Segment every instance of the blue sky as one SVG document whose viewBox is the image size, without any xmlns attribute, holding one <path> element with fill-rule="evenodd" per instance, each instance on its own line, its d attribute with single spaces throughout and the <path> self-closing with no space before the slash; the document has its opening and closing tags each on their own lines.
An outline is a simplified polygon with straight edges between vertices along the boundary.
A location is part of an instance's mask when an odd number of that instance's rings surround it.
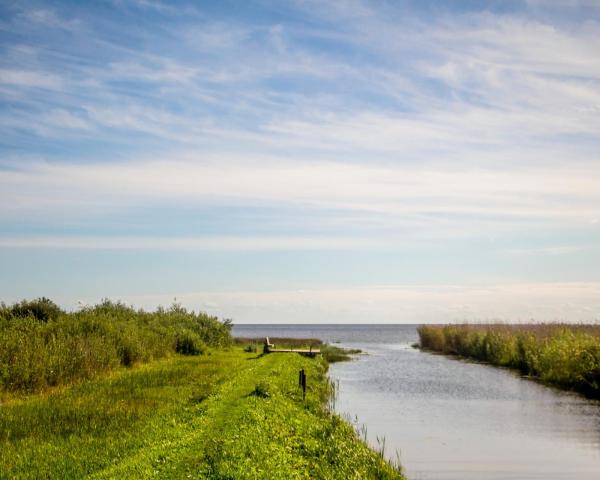
<svg viewBox="0 0 600 480">
<path fill-rule="evenodd" d="M 497 319 L 591 321 L 600 320 L 600 3 L 594 0 L 470 2 L 408 1 L 173 2 L 115 0 L 94 2 L 4 2 L 0 7 L 0 296 L 5 302 L 45 295 L 72 309 L 108 296 L 148 308 L 174 301 L 240 322 L 413 322 Z"/>
</svg>

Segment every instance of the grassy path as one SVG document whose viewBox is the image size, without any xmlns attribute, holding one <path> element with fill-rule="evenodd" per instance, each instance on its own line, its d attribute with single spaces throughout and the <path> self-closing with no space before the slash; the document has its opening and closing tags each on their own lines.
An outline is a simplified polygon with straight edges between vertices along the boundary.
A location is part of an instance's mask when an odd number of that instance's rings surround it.
<svg viewBox="0 0 600 480">
<path fill-rule="evenodd" d="M 259 356 L 235 350 L 196 357 L 176 356 L 48 394 L 11 402 L 0 407 L 0 478 L 213 478 L 217 479 L 294 478 L 403 478 L 400 474 L 359 441 L 349 425 L 324 411 L 323 402 L 327 395 L 326 367 L 323 361 L 290 354 Z M 308 401 L 303 402 L 296 382 L 299 368 L 305 368 L 308 375 Z"/>
</svg>

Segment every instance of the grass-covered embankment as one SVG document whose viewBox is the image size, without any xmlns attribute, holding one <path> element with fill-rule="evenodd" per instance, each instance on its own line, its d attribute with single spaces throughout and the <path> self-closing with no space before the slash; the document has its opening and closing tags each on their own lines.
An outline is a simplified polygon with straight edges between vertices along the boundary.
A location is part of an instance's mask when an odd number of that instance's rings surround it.
<svg viewBox="0 0 600 480">
<path fill-rule="evenodd" d="M 513 368 L 542 381 L 566 389 L 576 390 L 594 398 L 600 398 L 600 326 L 559 324 L 515 325 L 496 324 L 486 325 L 463 324 L 459 325 L 424 325 L 419 328 L 420 343 L 423 348 L 447 354 L 453 354 L 471 358 L 497 365 Z"/>
<path fill-rule="evenodd" d="M 272 479 L 317 478 L 329 479 L 403 478 L 401 474 L 361 441 L 349 424 L 329 412 L 326 407 L 330 387 L 326 375 L 327 363 L 321 358 L 309 358 L 294 354 L 259 355 L 236 347 L 228 351 L 212 349 L 199 356 L 173 356 L 134 368 L 115 370 L 107 376 L 7 403 L 0 407 L 0 478 L 157 478 Z M 306 401 L 302 401 L 302 393 L 298 386 L 298 371 L 303 368 L 307 372 L 308 388 Z"/>
</svg>

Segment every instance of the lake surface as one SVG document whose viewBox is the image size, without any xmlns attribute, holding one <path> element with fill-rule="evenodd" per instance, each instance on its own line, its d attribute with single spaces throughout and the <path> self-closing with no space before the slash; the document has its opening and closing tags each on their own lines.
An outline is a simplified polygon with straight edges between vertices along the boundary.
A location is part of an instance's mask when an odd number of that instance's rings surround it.
<svg viewBox="0 0 600 480">
<path fill-rule="evenodd" d="M 358 356 L 356 361 L 331 364 L 330 377 L 339 382 L 339 393 L 336 403 L 338 412 L 366 427 L 369 442 L 377 448 L 377 438 L 385 437 L 385 453 L 394 460 L 398 451 L 409 480 L 472 480 L 529 479 L 600 480 L 600 402 L 590 401 L 578 395 L 549 388 L 518 376 L 507 370 L 422 352 L 411 347 L 418 339 L 415 325 L 252 325 L 234 326 L 233 334 L 237 336 L 278 336 L 319 338 L 328 342 L 338 342 L 343 346 L 360 348 L 368 354 Z"/>
</svg>

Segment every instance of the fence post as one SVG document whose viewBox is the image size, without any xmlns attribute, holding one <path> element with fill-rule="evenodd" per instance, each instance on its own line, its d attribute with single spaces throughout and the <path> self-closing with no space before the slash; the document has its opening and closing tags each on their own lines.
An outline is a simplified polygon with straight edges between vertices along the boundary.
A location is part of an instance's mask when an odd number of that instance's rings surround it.
<svg viewBox="0 0 600 480">
<path fill-rule="evenodd" d="M 303 400 L 305 400 L 306 394 L 306 375 L 304 369 L 301 369 L 299 373 L 299 386 L 301 386 L 303 391 Z"/>
</svg>

